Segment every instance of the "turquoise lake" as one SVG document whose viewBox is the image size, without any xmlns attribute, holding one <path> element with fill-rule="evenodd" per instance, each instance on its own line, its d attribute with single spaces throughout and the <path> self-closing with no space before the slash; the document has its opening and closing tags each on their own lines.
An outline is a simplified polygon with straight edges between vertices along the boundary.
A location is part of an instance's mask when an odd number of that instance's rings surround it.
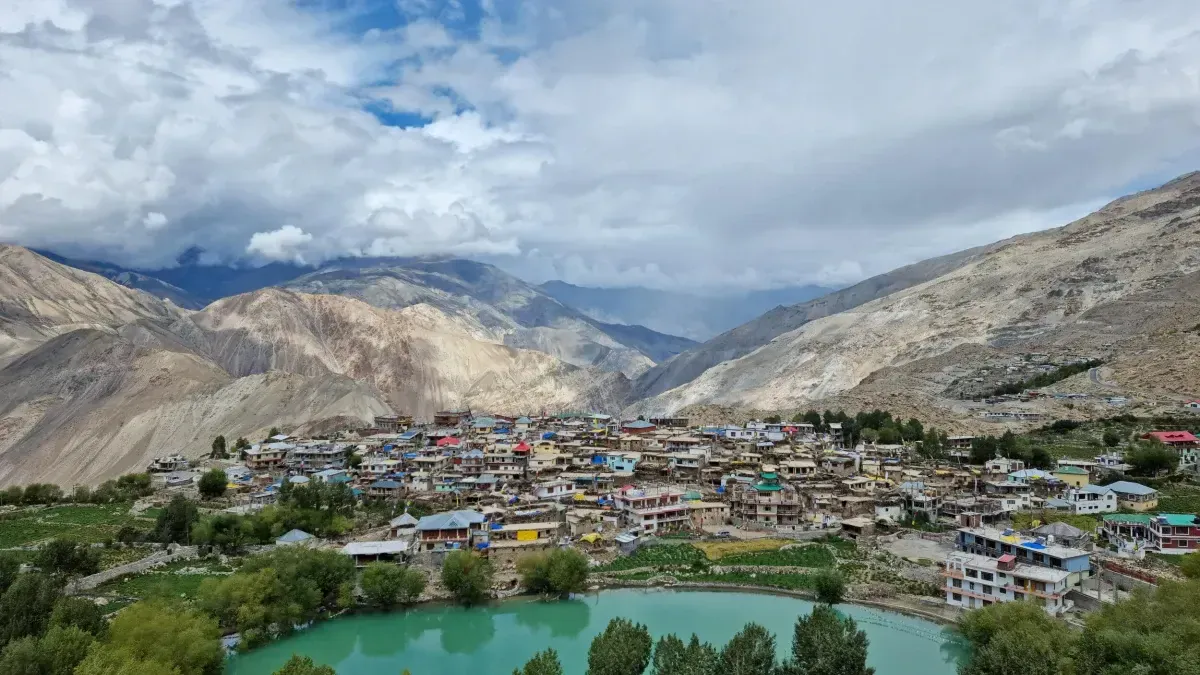
<svg viewBox="0 0 1200 675">
<path fill-rule="evenodd" d="M 294 653 L 310 656 L 318 663 L 332 665 L 339 675 L 397 675 L 406 667 L 414 675 L 489 674 L 508 675 L 538 651 L 551 646 L 558 651 L 567 675 L 585 675 L 588 645 L 613 617 L 626 617 L 647 625 L 655 638 L 672 632 L 686 640 L 693 633 L 719 648 L 749 621 L 756 621 L 775 633 L 781 657 L 790 651 L 792 628 L 798 615 L 810 612 L 813 603 L 795 598 L 754 593 L 652 589 L 611 590 L 556 603 L 520 598 L 480 608 L 420 607 L 406 612 L 346 617 L 323 623 L 288 639 L 230 659 L 228 675 L 270 675 Z M 947 631 L 934 623 L 901 615 L 852 605 L 839 605 L 837 609 L 854 618 L 870 638 L 869 662 L 879 675 L 954 675 L 960 652 Z"/>
</svg>

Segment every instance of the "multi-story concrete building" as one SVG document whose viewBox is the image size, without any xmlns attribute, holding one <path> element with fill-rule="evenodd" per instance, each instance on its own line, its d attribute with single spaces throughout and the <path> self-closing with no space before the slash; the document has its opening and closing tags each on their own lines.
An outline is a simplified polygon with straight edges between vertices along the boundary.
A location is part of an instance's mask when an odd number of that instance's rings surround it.
<svg viewBox="0 0 1200 675">
<path fill-rule="evenodd" d="M 998 602 L 1033 601 L 1043 607 L 1048 614 L 1057 615 L 1074 605 L 1065 597 L 1071 587 L 1070 581 L 1071 573 L 1066 570 L 1017 562 L 1017 555 L 1007 554 L 996 558 L 968 553 L 959 552 L 948 555 L 943 573 L 946 580 L 945 590 L 947 604 L 970 609 L 984 607 Z"/>
<path fill-rule="evenodd" d="M 1070 586 L 1074 586 L 1091 576 L 1091 552 L 1052 543 L 1047 539 L 1027 537 L 1013 531 L 986 527 L 964 527 L 957 530 L 956 545 L 959 551 L 994 558 L 1012 555 L 1018 563 L 1044 567 L 1067 572 Z"/>
<path fill-rule="evenodd" d="M 1106 487 L 1091 485 L 1086 485 L 1082 487 L 1069 489 L 1064 495 L 1064 499 L 1070 504 L 1071 511 L 1076 514 L 1109 513 L 1116 512 L 1118 508 L 1117 494 L 1112 490 Z"/>
<path fill-rule="evenodd" d="M 620 514 L 625 525 L 638 528 L 645 532 L 655 532 L 678 528 L 687 524 L 690 519 L 690 511 L 687 503 L 683 502 L 684 491 L 668 487 L 637 488 L 633 486 L 627 486 L 613 494 L 613 506 Z"/>
<path fill-rule="evenodd" d="M 740 484 L 735 486 L 730 500 L 730 514 L 733 519 L 742 523 L 777 528 L 794 528 L 801 524 L 803 511 L 802 500 L 794 487 L 781 483 L 777 474 L 773 472 L 763 472 L 756 483 L 748 485 Z"/>
</svg>

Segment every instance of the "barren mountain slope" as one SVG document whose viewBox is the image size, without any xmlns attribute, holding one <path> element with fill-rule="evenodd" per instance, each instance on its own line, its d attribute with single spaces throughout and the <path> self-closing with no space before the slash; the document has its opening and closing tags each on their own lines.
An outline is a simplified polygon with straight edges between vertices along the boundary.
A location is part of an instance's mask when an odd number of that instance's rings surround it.
<svg viewBox="0 0 1200 675">
<path fill-rule="evenodd" d="M 714 403 L 779 409 L 848 391 L 877 370 L 945 353 L 959 345 L 970 344 L 1003 346 L 1041 335 L 1100 304 L 1162 288 L 1185 275 L 1200 270 L 1200 224 L 1200 174 L 1189 174 L 1160 188 L 1117 200 L 1095 213 L 1062 228 L 1017 238 L 988 248 L 985 254 L 935 279 L 835 315 L 820 319 L 787 333 L 742 358 L 717 365 L 692 382 L 634 406 L 639 412 L 675 410 L 694 403 Z"/>
<path fill-rule="evenodd" d="M 633 377 L 695 343 L 689 340 L 650 331 L 610 327 L 560 303 L 545 292 L 490 265 L 458 259 L 363 259 L 337 261 L 286 284 L 287 289 L 310 293 L 326 293 L 354 297 L 380 308 L 399 309 L 419 303 L 430 304 L 448 314 L 478 324 L 478 332 L 497 342 L 516 347 L 536 349 L 577 366 L 596 366 Z"/>
<path fill-rule="evenodd" d="M 172 326 L 172 331 L 189 339 L 197 350 L 236 376 L 276 371 L 312 376 L 328 374 L 344 375 L 376 387 L 394 408 L 422 416 L 446 406 L 467 406 L 513 412 L 576 407 L 586 403 L 613 410 L 616 401 L 627 392 L 627 380 L 619 374 L 572 367 L 542 353 L 477 340 L 464 330 L 461 318 L 451 317 L 428 305 L 416 305 L 396 311 L 382 310 L 352 298 L 330 295 L 314 295 L 275 289 L 267 289 L 219 301 Z"/>
<path fill-rule="evenodd" d="M 215 435 L 259 437 L 273 425 L 290 427 L 333 418 L 368 419 L 389 409 L 370 389 L 347 378 L 328 375 L 316 378 L 276 373 L 233 379 L 214 364 L 192 354 L 144 347 L 108 332 L 81 329 L 50 340 L 0 372 L 0 484 L 52 481 L 60 484 L 91 483 L 140 469 L 153 457 L 178 451 L 193 456 L 205 453 Z"/>
<path fill-rule="evenodd" d="M 811 321 L 839 313 L 940 276 L 985 254 L 991 247 L 980 247 L 912 264 L 866 280 L 852 286 L 797 305 L 776 308 L 747 323 L 725 332 L 670 359 L 641 374 L 634 382 L 634 397 L 639 399 L 653 396 L 695 380 L 708 369 L 721 363 L 742 357 L 774 339 Z"/>
<path fill-rule="evenodd" d="M 26 352 L 52 337 L 81 328 L 104 327 L 113 328 L 146 316 L 166 321 L 182 312 L 174 306 L 91 273 L 60 265 L 24 248 L 0 244 L 0 365 L 16 356 Z"/>
</svg>

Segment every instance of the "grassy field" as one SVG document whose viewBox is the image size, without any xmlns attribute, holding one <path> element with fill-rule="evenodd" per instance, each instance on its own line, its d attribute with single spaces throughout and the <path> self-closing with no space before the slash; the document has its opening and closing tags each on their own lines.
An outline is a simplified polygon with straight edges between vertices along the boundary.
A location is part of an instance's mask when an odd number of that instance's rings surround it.
<svg viewBox="0 0 1200 675">
<path fill-rule="evenodd" d="M 774 551 L 791 542 L 788 540 L 764 538 L 751 540 L 731 540 L 698 542 L 693 545 L 702 550 L 709 559 L 715 561 L 720 561 L 727 556 L 767 551 Z"/>
<path fill-rule="evenodd" d="M 7 514 L 0 518 L 0 548 L 11 548 L 29 545 L 55 538 L 68 538 L 87 543 L 97 543 L 114 538 L 123 525 L 133 525 L 142 529 L 149 529 L 153 524 L 152 518 L 130 516 L 128 504 L 109 504 L 105 505 L 70 505 L 47 508 L 31 508 Z"/>
<path fill-rule="evenodd" d="M 105 607 L 115 609 L 137 600 L 156 597 L 169 598 L 194 598 L 201 584 L 208 578 L 220 578 L 232 572 L 232 568 L 220 565 L 212 561 L 200 560 L 186 560 L 171 563 L 143 574 L 126 576 L 108 582 L 95 589 L 93 594 L 107 599 L 109 604 Z"/>
<path fill-rule="evenodd" d="M 728 555 L 721 559 L 721 565 L 751 565 L 789 567 L 826 568 L 835 566 L 837 561 L 830 548 L 822 544 L 813 544 L 805 546 L 773 551 L 760 551 L 734 554 Z"/>
<path fill-rule="evenodd" d="M 1039 513 L 1029 512 L 1014 512 L 1012 519 L 1014 529 L 1022 530 L 1031 529 L 1038 526 L 1050 523 L 1063 522 L 1086 532 L 1095 532 L 1100 522 L 1100 516 L 1083 514 L 1077 515 L 1047 511 Z M 1038 525 L 1033 525 L 1034 521 L 1038 521 Z"/>
<path fill-rule="evenodd" d="M 1183 484 L 1173 484 L 1160 489 L 1160 495 L 1158 511 L 1166 513 L 1200 513 L 1200 487 Z"/>
</svg>

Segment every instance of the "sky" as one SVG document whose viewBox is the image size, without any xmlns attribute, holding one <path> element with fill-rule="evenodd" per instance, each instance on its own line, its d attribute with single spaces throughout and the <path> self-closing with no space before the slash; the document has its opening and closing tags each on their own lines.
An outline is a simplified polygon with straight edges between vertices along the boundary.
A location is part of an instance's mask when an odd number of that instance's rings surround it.
<svg viewBox="0 0 1200 675">
<path fill-rule="evenodd" d="M 934 0 L 829 2 L 648 0 L 7 0 L 0 4 L 0 240 L 144 269 L 168 266 L 190 248 L 210 263 L 317 262 L 347 255 L 455 255 L 491 262 L 534 282 L 556 277 L 575 284 L 701 291 L 847 284 L 917 260 L 1068 222 L 1123 194 L 1200 167 L 1200 11 L 1193 0 L 1021 0 L 957 3 Z"/>
</svg>

